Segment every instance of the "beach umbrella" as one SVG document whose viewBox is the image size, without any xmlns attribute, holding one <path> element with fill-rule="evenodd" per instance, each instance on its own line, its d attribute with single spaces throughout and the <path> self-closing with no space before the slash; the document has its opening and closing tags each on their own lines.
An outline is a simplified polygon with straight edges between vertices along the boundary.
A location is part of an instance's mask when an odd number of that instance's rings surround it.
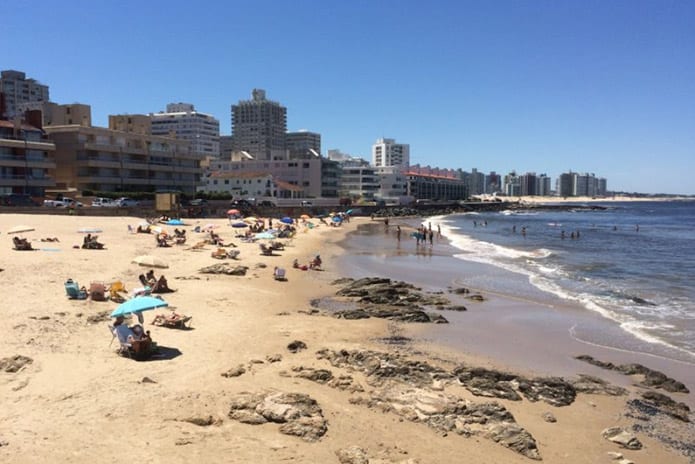
<svg viewBox="0 0 695 464">
<path fill-rule="evenodd" d="M 168 268 L 168 264 L 160 258 L 150 255 L 140 255 L 133 259 L 132 263 L 136 263 L 142 266 L 149 267 L 164 268 Z"/>
<path fill-rule="evenodd" d="M 84 227 L 86 228 L 82 228 L 78 229 L 78 233 L 101 233 L 102 231 L 102 229 L 94 227 Z"/>
<path fill-rule="evenodd" d="M 299 217 L 302 219 L 306 219 L 305 220 L 311 219 L 311 216 L 307 214 L 303 214 Z"/>
<path fill-rule="evenodd" d="M 232 216 L 236 216 L 240 215 L 240 211 L 237 209 L 231 209 L 227 211 L 227 215 Z"/>
<path fill-rule="evenodd" d="M 141 296 L 130 299 L 121 304 L 111 313 L 111 317 L 124 316 L 130 314 L 135 314 L 154 309 L 168 306 L 167 302 L 161 299 L 149 296 Z"/>
<path fill-rule="evenodd" d="M 353 210 L 351 209 L 349 209 L 345 211 L 345 214 L 352 214 Z"/>
<path fill-rule="evenodd" d="M 185 225 L 183 221 L 180 219 L 171 219 L 166 222 L 167 225 L 181 225 L 181 226 Z"/>
<path fill-rule="evenodd" d="M 338 223 L 336 222 L 341 222 L 342 220 L 342 218 L 338 216 L 333 216 L 332 219 L 332 221 Z"/>
<path fill-rule="evenodd" d="M 244 222 L 249 223 L 254 223 L 258 222 L 258 219 L 255 217 L 250 216 L 243 219 Z"/>
<path fill-rule="evenodd" d="M 280 219 L 280 222 L 287 224 L 293 224 L 293 222 L 292 218 L 288 217 L 284 217 Z"/>
<path fill-rule="evenodd" d="M 24 225 L 20 225 L 13 227 L 7 231 L 7 234 L 11 234 L 18 233 L 33 231 L 36 229 L 32 227 Z"/>
<path fill-rule="evenodd" d="M 240 228 L 249 227 L 247 226 L 249 225 L 242 221 L 237 222 L 233 223 L 232 222 L 231 226 L 236 228 Z"/>
</svg>

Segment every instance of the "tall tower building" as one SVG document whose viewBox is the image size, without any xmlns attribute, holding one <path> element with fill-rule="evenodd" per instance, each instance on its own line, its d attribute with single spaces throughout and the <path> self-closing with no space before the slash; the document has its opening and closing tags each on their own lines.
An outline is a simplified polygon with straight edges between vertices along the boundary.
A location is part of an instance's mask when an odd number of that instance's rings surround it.
<svg viewBox="0 0 695 464">
<path fill-rule="evenodd" d="M 395 139 L 381 138 L 380 137 L 372 147 L 372 165 L 376 167 L 386 167 L 391 166 L 408 167 L 410 162 L 409 155 L 409 144 L 396 144 Z"/>
<path fill-rule="evenodd" d="M 305 130 L 301 130 L 296 132 L 288 132 L 286 135 L 286 149 L 288 150 L 290 159 L 298 159 L 319 157 L 321 152 L 321 135 L 317 133 Z"/>
<path fill-rule="evenodd" d="M 39 103 L 49 101 L 49 88 L 33 79 L 27 79 L 25 73 L 13 70 L 3 70 L 0 74 L 0 92 L 5 94 L 6 113 L 4 116 L 12 120 L 15 116 L 23 114 L 23 110 L 34 109 L 41 109 L 40 106 L 35 108 L 26 105 L 30 103 Z M 20 109 L 18 106 L 22 104 L 26 104 Z M 1 119 L 4 115 L 0 115 Z"/>
<path fill-rule="evenodd" d="M 220 157 L 220 138 L 219 121 L 211 115 L 197 112 L 192 104 L 184 103 L 172 103 L 167 105 L 166 112 L 153 113 L 149 114 L 151 121 L 151 135 L 169 136 L 190 142 L 192 152 L 216 158 Z"/>
<path fill-rule="evenodd" d="M 232 135 L 234 139 L 234 151 L 245 151 L 258 160 L 275 160 L 286 159 L 287 110 L 277 102 L 266 99 L 265 89 L 253 89 L 251 100 L 240 101 L 231 107 L 232 117 Z"/>
</svg>

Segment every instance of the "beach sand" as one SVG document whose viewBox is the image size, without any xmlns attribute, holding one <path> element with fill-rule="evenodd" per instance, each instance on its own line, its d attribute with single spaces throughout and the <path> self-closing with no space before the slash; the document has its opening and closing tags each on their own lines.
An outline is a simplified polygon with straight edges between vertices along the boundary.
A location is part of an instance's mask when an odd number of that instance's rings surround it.
<svg viewBox="0 0 695 464">
<path fill-rule="evenodd" d="M 240 243 L 226 219 L 189 221 L 187 245 L 157 249 L 153 236 L 127 232 L 142 220 L 134 218 L 2 214 L 0 218 L 0 278 L 3 288 L 3 316 L 0 320 L 0 359 L 20 354 L 33 360 L 17 372 L 0 372 L 0 461 L 18 463 L 55 462 L 140 462 L 339 463 L 337 452 L 357 445 L 372 462 L 433 463 L 461 462 L 490 463 L 526 463 L 534 461 L 479 434 L 468 437 L 446 432 L 354 399 L 371 395 L 375 389 L 361 373 L 338 368 L 315 356 L 319 349 L 373 350 L 396 353 L 402 348 L 378 342 L 393 333 L 394 324 L 380 319 L 344 320 L 313 312 L 309 300 L 336 293 L 331 283 L 343 274 L 337 264 L 343 250 L 338 244 L 360 219 L 337 229 L 323 226 L 299 233 L 277 256 L 261 256 L 257 244 Z M 641 389 L 629 385 L 630 396 L 579 395 L 571 406 L 554 407 L 542 402 L 498 400 L 535 439 L 544 462 L 581 463 L 614 462 L 607 452 L 618 452 L 638 463 L 686 463 L 688 459 L 645 433 L 636 432 L 644 448 L 633 452 L 601 438 L 603 428 L 632 424 L 624 415 L 626 399 L 635 397 Z M 66 299 L 63 282 L 69 277 L 88 287 L 90 282 L 122 280 L 129 290 L 139 286 L 138 275 L 148 270 L 130 262 L 136 255 L 151 254 L 166 260 L 170 267 L 154 271 L 166 276 L 175 293 L 162 295 L 176 311 L 193 317 L 191 331 L 150 326 L 152 317 L 167 310 L 145 311 L 146 325 L 165 357 L 141 362 L 118 356 L 108 328 L 111 318 L 89 323 L 88 317 L 115 309 L 116 303 Z M 273 391 L 305 393 L 317 401 L 327 425 L 326 433 L 313 443 L 281 432 L 278 423 L 251 425 L 228 418 L 230 406 L 240 392 L 264 393 Z M 217 233 L 238 245 L 240 260 L 229 262 L 250 267 L 245 276 L 199 274 L 198 269 L 221 262 L 210 257 L 212 245 L 200 251 L 186 249 L 203 238 L 192 231 L 192 225 L 218 224 Z M 495 358 L 456 352 L 441 346 L 430 346 L 429 351 L 402 349 L 407 356 L 449 368 L 461 362 L 492 366 Z M 297 377 L 292 369 L 298 366 L 331 369 L 334 374 L 352 375 L 367 391 L 351 392 Z M 40 251 L 13 251 L 7 230 L 20 223 L 36 229 L 22 234 Z M 83 237 L 78 228 L 98 228 L 105 250 L 76 250 Z M 434 391 L 479 403 L 493 401 L 475 396 L 454 382 Z M 319 253 L 324 261 L 324 271 L 302 271 L 290 268 L 295 257 L 304 264 Z M 273 280 L 273 266 L 287 267 L 287 282 Z M 292 354 L 286 347 L 294 341 L 303 341 L 308 348 Z M 246 371 L 235 378 L 221 375 L 241 364 Z M 558 422 L 547 423 L 541 415 L 551 411 Z M 60 242 L 40 242 L 56 236 Z"/>
</svg>

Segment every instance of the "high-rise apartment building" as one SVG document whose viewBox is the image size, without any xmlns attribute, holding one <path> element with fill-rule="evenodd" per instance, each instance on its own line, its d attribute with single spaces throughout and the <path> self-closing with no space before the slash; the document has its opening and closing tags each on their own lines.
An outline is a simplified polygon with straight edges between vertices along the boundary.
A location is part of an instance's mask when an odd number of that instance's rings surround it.
<svg viewBox="0 0 695 464">
<path fill-rule="evenodd" d="M 391 166 L 408 167 L 410 161 L 408 144 L 399 144 L 395 142 L 395 139 L 381 138 L 380 137 L 372 147 L 372 165 L 376 167 L 386 167 Z"/>
<path fill-rule="evenodd" d="M 300 159 L 320 156 L 321 150 L 321 135 L 317 133 L 305 130 L 301 130 L 296 132 L 288 132 L 286 135 L 286 148 L 288 151 L 290 159 Z"/>
<path fill-rule="evenodd" d="M 287 158 L 286 145 L 287 121 L 287 110 L 277 102 L 266 99 L 265 90 L 255 88 L 252 92 L 252 99 L 240 101 L 231 107 L 232 119 L 232 135 L 234 139 L 234 150 L 246 152 L 256 160 L 282 160 Z"/>
<path fill-rule="evenodd" d="M 5 93 L 5 105 L 6 115 L 0 115 L 0 119 L 4 117 L 8 119 L 12 119 L 23 114 L 25 110 L 41 108 L 25 107 L 20 109 L 19 105 L 25 103 L 37 103 L 49 101 L 49 88 L 33 79 L 27 79 L 24 72 L 12 70 L 3 70 L 0 74 L 0 92 Z"/>
<path fill-rule="evenodd" d="M 216 158 L 220 156 L 220 136 L 219 121 L 212 116 L 195 110 L 194 105 L 186 103 L 172 103 L 167 105 L 166 112 L 152 113 L 149 116 L 151 120 L 151 135 L 169 136 L 188 141 L 193 152 Z"/>
</svg>

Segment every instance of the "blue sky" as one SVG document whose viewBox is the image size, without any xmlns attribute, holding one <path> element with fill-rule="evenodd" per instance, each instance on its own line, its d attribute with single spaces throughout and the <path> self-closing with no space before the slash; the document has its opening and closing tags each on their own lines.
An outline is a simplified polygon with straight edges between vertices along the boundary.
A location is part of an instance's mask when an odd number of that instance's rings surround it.
<svg viewBox="0 0 695 464">
<path fill-rule="evenodd" d="M 188 102 L 220 119 L 222 134 L 230 134 L 230 105 L 250 96 L 252 88 L 265 88 L 268 97 L 288 107 L 288 130 L 308 129 L 322 134 L 323 153 L 332 148 L 369 158 L 371 145 L 380 136 L 411 144 L 411 163 L 452 168 L 546 173 L 554 177 L 568 170 L 592 172 L 608 179 L 609 189 L 653 193 L 695 193 L 695 2 L 689 1 L 441 1 L 207 1 L 35 1 L 16 1 L 2 10 L 0 69 L 17 69 L 49 86 L 53 102 L 91 104 L 94 125 L 106 126 L 109 114 L 157 112 L 171 102 Z"/>
</svg>

